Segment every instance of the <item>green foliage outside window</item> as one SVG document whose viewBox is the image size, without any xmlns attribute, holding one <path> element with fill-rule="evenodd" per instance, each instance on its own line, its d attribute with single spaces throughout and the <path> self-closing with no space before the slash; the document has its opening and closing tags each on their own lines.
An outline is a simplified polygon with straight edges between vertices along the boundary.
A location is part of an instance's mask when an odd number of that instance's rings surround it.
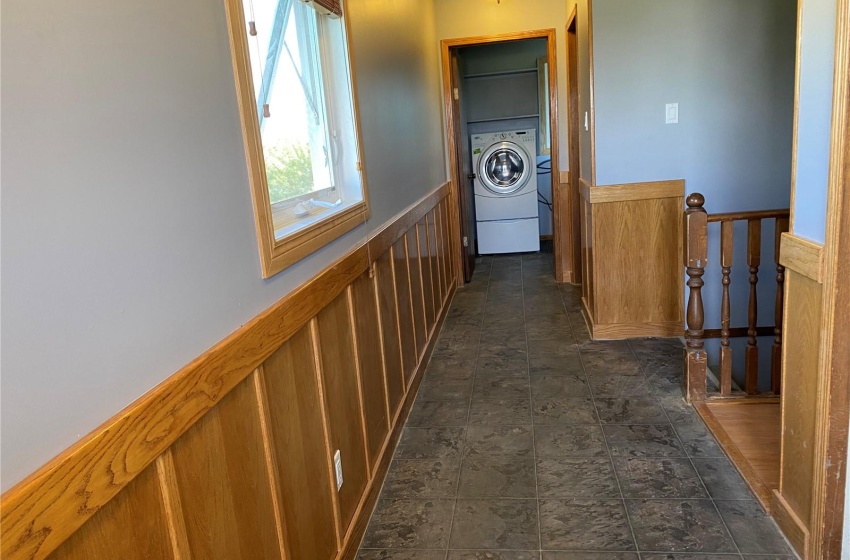
<svg viewBox="0 0 850 560">
<path fill-rule="evenodd" d="M 272 204 L 297 196 L 309 193 L 313 190 L 313 174 L 309 146 L 305 143 L 292 143 L 292 144 L 273 146 L 264 150 L 270 200 Z"/>
</svg>

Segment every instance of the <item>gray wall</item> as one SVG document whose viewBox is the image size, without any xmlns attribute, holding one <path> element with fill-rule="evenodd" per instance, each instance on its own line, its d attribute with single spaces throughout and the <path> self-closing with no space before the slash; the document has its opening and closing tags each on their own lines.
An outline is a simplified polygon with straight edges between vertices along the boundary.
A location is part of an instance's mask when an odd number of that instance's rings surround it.
<svg viewBox="0 0 850 560">
<path fill-rule="evenodd" d="M 802 4 L 798 106 L 796 180 L 794 214 L 794 233 L 820 243 L 824 243 L 832 104 L 835 40 L 836 0 L 801 0 Z"/>
<path fill-rule="evenodd" d="M 438 66 L 432 4 L 383 0 L 350 0 L 353 48 L 360 91 L 364 151 L 372 210 L 372 221 L 266 282 L 261 278 L 222 0 L 57 3 L 44 0 L 9 0 L 3 3 L 2 34 L 2 195 L 2 486 L 5 490 L 365 239 L 366 230 L 374 230 L 445 181 Z"/>
</svg>

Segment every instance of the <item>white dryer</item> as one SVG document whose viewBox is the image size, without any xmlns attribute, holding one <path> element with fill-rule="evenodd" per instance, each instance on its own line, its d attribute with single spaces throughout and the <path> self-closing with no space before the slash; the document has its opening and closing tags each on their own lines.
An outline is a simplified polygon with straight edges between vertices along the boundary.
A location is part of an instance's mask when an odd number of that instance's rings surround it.
<svg viewBox="0 0 850 560">
<path fill-rule="evenodd" d="M 478 247 L 479 254 L 488 254 L 539 251 L 539 231 L 536 158 L 536 129 L 522 130 L 472 135 L 470 139 L 473 169 L 475 174 L 474 186 Z"/>
</svg>

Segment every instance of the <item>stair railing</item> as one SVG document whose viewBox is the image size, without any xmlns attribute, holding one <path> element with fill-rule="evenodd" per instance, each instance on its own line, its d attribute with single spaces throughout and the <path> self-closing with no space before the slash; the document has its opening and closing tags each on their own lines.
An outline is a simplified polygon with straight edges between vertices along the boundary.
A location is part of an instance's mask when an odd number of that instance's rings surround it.
<svg viewBox="0 0 850 560">
<path fill-rule="evenodd" d="M 786 209 L 708 214 L 704 208 L 705 198 L 701 193 L 693 193 L 686 198 L 687 207 L 684 213 L 684 263 L 689 291 L 686 318 L 686 342 L 684 366 L 684 393 L 689 402 L 706 400 L 714 397 L 724 398 L 746 396 L 778 396 L 781 392 L 781 362 L 784 268 L 779 262 L 780 237 L 788 228 L 790 211 Z M 731 327 L 731 312 L 730 291 L 733 250 L 733 231 L 735 221 L 747 221 L 747 265 L 749 269 L 749 282 L 748 321 L 746 327 Z M 757 289 L 759 268 L 761 263 L 761 234 L 763 220 L 775 220 L 773 258 L 776 268 L 776 283 L 774 325 L 759 327 Z M 720 329 L 704 329 L 705 317 L 702 289 L 705 284 L 703 279 L 708 258 L 708 223 L 720 222 L 720 256 L 722 289 Z M 773 334 L 774 338 L 771 354 L 771 390 L 765 393 L 759 392 L 759 358 L 757 337 Z M 746 337 L 747 343 L 744 353 L 744 391 L 733 391 L 731 338 Z M 719 391 L 709 394 L 708 385 L 709 374 L 705 340 L 710 338 L 720 338 L 720 362 Z"/>
</svg>

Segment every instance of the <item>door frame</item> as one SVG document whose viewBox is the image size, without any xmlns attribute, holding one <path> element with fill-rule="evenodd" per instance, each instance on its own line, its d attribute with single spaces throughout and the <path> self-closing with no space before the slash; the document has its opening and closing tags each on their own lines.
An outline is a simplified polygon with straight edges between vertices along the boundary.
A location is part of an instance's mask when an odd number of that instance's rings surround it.
<svg viewBox="0 0 850 560">
<path fill-rule="evenodd" d="M 564 218 L 561 222 L 563 229 L 560 233 L 563 239 L 569 240 L 568 247 L 564 248 L 569 264 L 569 271 L 561 267 L 562 276 L 555 276 L 559 282 L 581 283 L 584 276 L 585 261 L 582 257 L 581 247 L 580 174 L 581 157 L 579 136 L 580 132 L 580 118 L 578 72 L 578 47 L 577 4 L 575 4 L 569 14 L 565 28 L 566 67 L 567 90 L 566 94 L 567 104 L 566 114 L 568 155 L 568 179 L 559 183 L 568 185 L 565 197 L 567 201 Z"/>
<path fill-rule="evenodd" d="M 456 113 L 452 88 L 452 79 L 451 56 L 453 50 L 465 47 L 540 38 L 547 40 L 547 48 L 549 95 L 549 120 L 551 163 L 552 201 L 553 209 L 565 208 L 566 202 L 559 192 L 558 139 L 558 118 L 557 55 L 556 29 L 545 29 L 499 34 L 448 39 L 440 40 L 441 58 L 446 131 L 448 145 L 450 181 L 452 192 L 450 196 L 452 213 L 451 224 L 455 245 L 453 255 L 458 271 L 464 271 L 463 247 L 461 246 L 463 211 L 461 195 L 462 182 L 465 178 L 459 177 L 458 145 L 464 140 L 458 137 L 459 131 L 454 122 L 461 116 Z M 565 242 L 557 232 L 562 219 L 568 219 L 568 216 L 560 216 L 561 212 L 553 210 L 553 240 L 555 257 L 556 279 L 563 277 Z"/>
</svg>

